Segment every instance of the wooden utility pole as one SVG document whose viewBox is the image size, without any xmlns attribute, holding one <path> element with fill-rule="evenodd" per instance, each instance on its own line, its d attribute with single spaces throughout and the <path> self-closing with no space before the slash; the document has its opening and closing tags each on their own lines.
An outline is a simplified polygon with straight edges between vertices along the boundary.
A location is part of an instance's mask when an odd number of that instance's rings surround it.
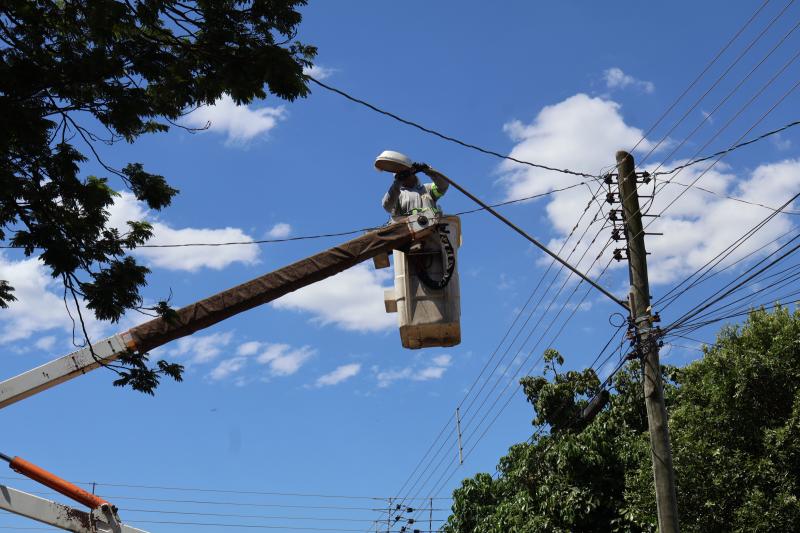
<svg viewBox="0 0 800 533">
<path fill-rule="evenodd" d="M 616 153 L 619 194 L 623 209 L 631 286 L 630 299 L 630 315 L 636 330 L 637 347 L 641 356 L 644 379 L 644 393 L 649 429 L 659 527 L 660 533 L 679 533 L 679 527 L 675 480 L 668 426 L 668 420 L 664 400 L 659 358 L 658 340 L 654 335 L 651 309 L 644 233 L 638 195 L 634 162 L 632 155 L 622 150 Z"/>
</svg>

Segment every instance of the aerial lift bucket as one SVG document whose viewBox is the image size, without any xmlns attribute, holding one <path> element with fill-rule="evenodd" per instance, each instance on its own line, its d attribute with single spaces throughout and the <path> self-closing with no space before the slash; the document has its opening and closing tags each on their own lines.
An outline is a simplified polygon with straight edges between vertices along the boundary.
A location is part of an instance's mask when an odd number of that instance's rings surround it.
<svg viewBox="0 0 800 533">
<path fill-rule="evenodd" d="M 394 267 L 394 287 L 385 291 L 384 300 L 386 312 L 397 312 L 400 336 L 403 347 L 412 349 L 455 346 L 461 342 L 460 316 L 460 294 L 457 255 L 461 242 L 461 225 L 458 216 L 443 216 L 436 221 L 437 231 L 403 251 L 397 250 L 393 251 Z"/>
</svg>

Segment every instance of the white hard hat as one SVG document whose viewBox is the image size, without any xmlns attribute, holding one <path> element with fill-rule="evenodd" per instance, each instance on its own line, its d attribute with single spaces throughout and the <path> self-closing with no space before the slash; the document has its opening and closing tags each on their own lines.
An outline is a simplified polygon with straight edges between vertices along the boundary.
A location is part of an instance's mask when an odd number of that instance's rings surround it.
<svg viewBox="0 0 800 533">
<path fill-rule="evenodd" d="M 395 151 L 385 150 L 376 159 L 374 163 L 376 169 L 387 172 L 396 173 L 412 168 L 412 160 L 404 154 Z"/>
</svg>

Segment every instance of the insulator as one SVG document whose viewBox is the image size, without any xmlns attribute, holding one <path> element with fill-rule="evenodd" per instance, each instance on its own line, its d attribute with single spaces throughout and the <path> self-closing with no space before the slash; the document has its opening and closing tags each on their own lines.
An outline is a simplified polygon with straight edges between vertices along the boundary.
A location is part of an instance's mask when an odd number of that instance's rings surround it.
<svg viewBox="0 0 800 533">
<path fill-rule="evenodd" d="M 623 249 L 614 249 L 613 254 L 613 258 L 618 261 L 621 261 L 626 258 L 622 255 Z"/>
<path fill-rule="evenodd" d="M 618 215 L 619 211 L 615 209 L 611 209 L 609 212 L 609 219 L 612 221 L 617 221 L 619 220 Z"/>
<path fill-rule="evenodd" d="M 614 228 L 611 233 L 612 239 L 615 241 L 619 241 L 625 238 L 622 236 L 620 231 L 618 228 Z"/>
<path fill-rule="evenodd" d="M 613 192 L 609 192 L 606 196 L 606 202 L 610 204 L 611 204 L 615 203 L 614 194 Z"/>
<path fill-rule="evenodd" d="M 610 173 L 608 173 L 604 175 L 603 178 L 604 183 L 609 184 L 609 185 L 613 184 L 612 174 Z"/>
</svg>

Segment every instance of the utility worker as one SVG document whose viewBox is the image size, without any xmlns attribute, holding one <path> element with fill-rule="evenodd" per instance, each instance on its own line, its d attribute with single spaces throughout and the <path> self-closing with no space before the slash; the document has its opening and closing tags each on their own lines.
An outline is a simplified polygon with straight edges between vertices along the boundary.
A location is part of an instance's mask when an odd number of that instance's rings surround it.
<svg viewBox="0 0 800 533">
<path fill-rule="evenodd" d="M 443 196 L 449 187 L 449 183 L 444 175 L 423 163 L 413 163 L 408 169 L 395 173 L 394 180 L 387 192 L 383 197 L 382 204 L 384 208 L 393 218 L 411 215 L 417 213 L 441 214 L 441 210 L 437 205 L 437 200 Z M 417 172 L 422 172 L 432 179 L 433 183 L 422 184 L 416 175 Z"/>
</svg>

